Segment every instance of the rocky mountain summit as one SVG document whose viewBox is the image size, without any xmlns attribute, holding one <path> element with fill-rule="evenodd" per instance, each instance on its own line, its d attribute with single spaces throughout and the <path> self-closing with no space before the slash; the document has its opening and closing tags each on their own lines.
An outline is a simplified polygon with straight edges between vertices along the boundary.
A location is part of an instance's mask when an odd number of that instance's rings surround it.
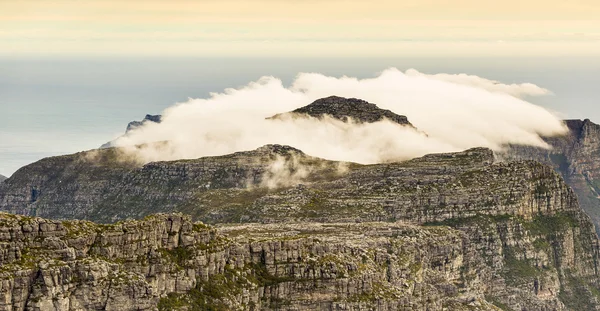
<svg viewBox="0 0 600 311">
<path fill-rule="evenodd" d="M 399 115 L 389 110 L 382 109 L 373 104 L 363 100 L 354 98 L 347 98 L 335 96 L 328 97 L 319 99 L 310 104 L 287 113 L 275 115 L 272 119 L 280 118 L 285 115 L 305 115 L 317 118 L 320 118 L 326 115 L 345 122 L 351 119 L 356 122 L 363 123 L 373 123 L 386 119 L 401 125 L 413 127 L 406 116 Z"/>
<path fill-rule="evenodd" d="M 254 150 L 223 156 L 140 165 L 124 159 L 120 149 L 113 148 L 45 159 L 21 169 L 0 186 L 0 208 L 16 215 L 0 214 L 1 270 L 0 289 L 4 294 L 0 310 L 26 309 L 53 310 L 174 310 L 594 310 L 600 309 L 599 247 L 592 223 L 579 207 L 576 195 L 552 168 L 534 161 L 495 161 L 491 149 L 477 148 L 458 153 L 434 154 L 402 163 L 363 165 L 322 160 L 288 146 L 268 145 Z M 44 220 L 36 216 L 65 219 L 89 219 L 102 222 L 122 221 L 111 225 L 79 220 Z M 158 212 L 183 212 L 191 217 L 172 214 L 152 215 Z M 193 223 L 192 219 L 212 223 L 217 227 Z"/>
<path fill-rule="evenodd" d="M 125 135 L 131 131 L 136 129 L 148 123 L 161 123 L 162 121 L 162 115 L 152 115 L 148 114 L 140 121 L 132 121 L 127 125 L 126 130 L 124 135 Z M 102 149 L 107 148 L 114 147 L 114 141 L 111 141 L 106 143 L 99 147 Z"/>
<path fill-rule="evenodd" d="M 510 146 L 509 150 L 500 155 L 507 160 L 524 159 L 535 160 L 553 167 L 576 192 L 581 206 L 592 218 L 598 229 L 600 226 L 600 126 L 587 119 L 585 120 L 566 120 L 565 123 L 568 129 L 567 135 L 555 137 L 544 137 L 545 141 L 550 145 L 552 149 L 546 149 L 524 146 Z"/>
<path fill-rule="evenodd" d="M 128 124 L 126 130 L 126 132 L 133 130 L 149 122 L 156 123 L 161 123 L 162 119 L 162 115 L 153 115 L 147 114 L 142 121 L 133 121 Z"/>
</svg>

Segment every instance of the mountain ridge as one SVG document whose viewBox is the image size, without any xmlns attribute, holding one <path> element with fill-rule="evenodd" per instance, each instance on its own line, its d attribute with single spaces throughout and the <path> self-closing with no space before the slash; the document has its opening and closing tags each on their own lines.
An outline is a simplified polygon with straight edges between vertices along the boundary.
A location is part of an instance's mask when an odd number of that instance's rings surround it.
<svg viewBox="0 0 600 311">
<path fill-rule="evenodd" d="M 600 243 L 592 221 L 579 204 L 584 188 L 593 185 L 600 168 L 595 159 L 600 153 L 600 127 L 587 120 L 568 120 L 568 135 L 543 138 L 555 148 L 551 150 L 514 145 L 503 155 L 486 148 L 474 148 L 459 152 L 430 154 L 404 162 L 365 165 L 319 159 L 291 146 L 271 145 L 220 156 L 141 164 L 120 148 L 107 148 L 45 159 L 21 168 L 0 185 L 0 212 L 0 228 L 0 289 L 6 297 L 0 301 L 0 310 L 25 309 L 54 310 L 266 310 L 510 310 L 561 311 L 600 310 Z M 314 105 L 303 114 L 322 117 L 323 106 Z M 338 114 L 343 121 L 352 113 L 361 115 L 360 109 Z M 362 119 L 368 121 L 383 114 L 378 110 Z"/>
<path fill-rule="evenodd" d="M 599 197 L 600 189 L 600 125 L 594 123 L 588 119 L 582 120 L 564 120 L 568 130 L 567 135 L 552 137 L 543 137 L 544 141 L 550 145 L 552 149 L 546 149 L 527 146 L 513 145 L 499 155 L 508 160 L 518 160 L 522 159 L 538 161 L 554 168 L 575 191 L 582 207 L 592 218 L 597 228 L 600 228 L 600 201 Z"/>
</svg>

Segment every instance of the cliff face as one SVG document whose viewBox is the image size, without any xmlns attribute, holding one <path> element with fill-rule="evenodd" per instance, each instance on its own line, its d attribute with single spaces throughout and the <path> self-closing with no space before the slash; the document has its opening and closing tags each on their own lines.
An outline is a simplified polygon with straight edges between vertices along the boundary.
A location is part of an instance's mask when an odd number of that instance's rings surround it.
<svg viewBox="0 0 600 311">
<path fill-rule="evenodd" d="M 350 221 L 390 221 L 403 220 L 420 223 L 475 216 L 482 213 L 492 215 L 513 214 L 523 216 L 577 207 L 576 197 L 551 168 L 532 161 L 500 163 L 493 163 L 493 153 L 487 149 L 473 149 L 460 153 L 432 155 L 402 163 L 383 164 L 362 166 L 357 164 L 328 161 L 308 156 L 291 147 L 271 145 L 252 151 L 223 156 L 181 161 L 151 163 L 140 167 L 132 163 L 117 160 L 119 149 L 109 149 L 80 154 L 46 159 L 21 169 L 0 186 L 0 209 L 11 213 L 53 218 L 82 219 L 104 222 L 143 217 L 156 212 L 183 212 L 208 223 L 308 221 L 325 222 Z"/>
<path fill-rule="evenodd" d="M 549 150 L 522 146 L 510 146 L 509 150 L 500 155 L 504 158 L 509 160 L 520 159 L 529 159 L 538 161 L 551 166 L 562 175 L 566 182 L 575 190 L 582 208 L 592 217 L 596 227 L 600 227 L 600 126 L 586 119 L 587 120 L 566 120 L 565 123 L 569 130 L 567 135 L 558 137 L 547 137 L 543 139 L 553 148 Z"/>
<path fill-rule="evenodd" d="M 456 219 L 447 223 L 455 228 L 433 224 L 418 226 L 402 222 L 374 223 L 246 224 L 212 228 L 180 215 L 153 215 L 139 221 L 128 221 L 112 225 L 99 225 L 85 221 L 56 221 L 0 213 L 0 310 L 168 310 L 179 309 L 210 310 L 598 310 L 597 266 L 598 248 L 589 220 L 575 209 L 529 219 L 512 215 Z"/>
<path fill-rule="evenodd" d="M 0 202 L 2 210 L 31 216 L 0 215 L 0 279 L 1 307 L 6 310 L 112 310 L 169 310 L 186 306 L 201 310 L 484 310 L 600 310 L 599 257 L 598 239 L 588 218 L 579 208 L 575 194 L 552 168 L 534 161 L 510 161 L 495 163 L 491 150 L 478 148 L 456 153 L 430 155 L 402 163 L 367 165 L 335 162 L 314 158 L 288 146 L 270 145 L 251 151 L 194 160 L 152 163 L 142 166 L 128 160 L 115 148 L 46 159 L 21 169 L 0 186 Z M 84 221 L 58 221 L 29 217 L 34 215 L 55 218 L 85 218 L 105 222 L 148 216 L 142 221 L 126 221 L 113 225 L 99 225 Z M 213 229 L 181 215 L 146 215 L 183 210 L 195 219 L 222 224 Z"/>
</svg>

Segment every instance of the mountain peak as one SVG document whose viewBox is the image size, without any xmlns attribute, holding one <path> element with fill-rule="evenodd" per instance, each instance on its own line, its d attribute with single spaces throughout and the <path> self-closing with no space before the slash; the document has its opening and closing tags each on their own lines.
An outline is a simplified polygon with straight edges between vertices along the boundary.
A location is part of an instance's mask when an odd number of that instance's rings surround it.
<svg viewBox="0 0 600 311">
<path fill-rule="evenodd" d="M 304 152 L 296 148 L 286 145 L 272 144 L 268 144 L 263 146 L 256 149 L 255 152 L 262 153 L 286 155 L 291 154 L 295 154 L 304 155 Z"/>
<path fill-rule="evenodd" d="M 146 122 L 161 123 L 162 119 L 162 115 L 154 115 L 146 114 L 146 115 L 143 120 L 139 121 L 133 121 L 129 123 L 127 127 L 126 132 L 133 130 L 145 124 Z"/>
<path fill-rule="evenodd" d="M 399 115 L 389 110 L 381 109 L 376 105 L 360 99 L 354 98 L 347 98 L 336 96 L 327 97 L 319 99 L 308 105 L 297 109 L 288 113 L 295 114 L 303 114 L 318 118 L 327 115 L 342 121 L 346 121 L 349 119 L 362 123 L 373 123 L 387 119 L 398 124 L 413 127 L 413 125 L 408 121 L 407 116 Z M 277 118 L 283 114 L 277 114 L 271 118 Z"/>
</svg>

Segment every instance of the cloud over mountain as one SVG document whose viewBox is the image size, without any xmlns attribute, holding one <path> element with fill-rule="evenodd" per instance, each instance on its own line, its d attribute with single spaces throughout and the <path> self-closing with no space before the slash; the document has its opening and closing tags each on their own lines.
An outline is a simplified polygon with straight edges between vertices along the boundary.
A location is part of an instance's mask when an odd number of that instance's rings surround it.
<svg viewBox="0 0 600 311">
<path fill-rule="evenodd" d="M 250 150 L 266 144 L 282 144 L 294 146 L 309 154 L 327 159 L 369 163 L 404 160 L 430 153 L 455 151 L 481 146 L 498 150 L 508 143 L 548 147 L 539 135 L 548 136 L 564 133 L 565 129 L 560 120 L 550 112 L 523 99 L 527 97 L 549 94 L 547 90 L 529 83 L 508 85 L 475 76 L 442 74 L 427 75 L 411 69 L 405 73 L 391 67 L 374 78 L 331 77 L 316 73 L 301 73 L 290 86 L 284 86 L 281 80 L 274 77 L 264 77 L 243 87 L 213 94 L 207 99 L 194 99 L 174 105 L 164 111 L 161 123 L 147 123 L 115 141 L 116 146 L 128 146 L 163 141 L 169 143 L 156 145 L 150 144 L 143 148 L 132 148 L 143 161 L 167 160 L 225 154 L 242 150 Z M 318 99 L 332 95 L 359 98 L 400 115 L 405 115 L 416 129 L 385 120 L 372 123 L 344 122 L 335 118 L 289 118 L 267 119 L 274 115 L 303 107 Z"/>
</svg>

